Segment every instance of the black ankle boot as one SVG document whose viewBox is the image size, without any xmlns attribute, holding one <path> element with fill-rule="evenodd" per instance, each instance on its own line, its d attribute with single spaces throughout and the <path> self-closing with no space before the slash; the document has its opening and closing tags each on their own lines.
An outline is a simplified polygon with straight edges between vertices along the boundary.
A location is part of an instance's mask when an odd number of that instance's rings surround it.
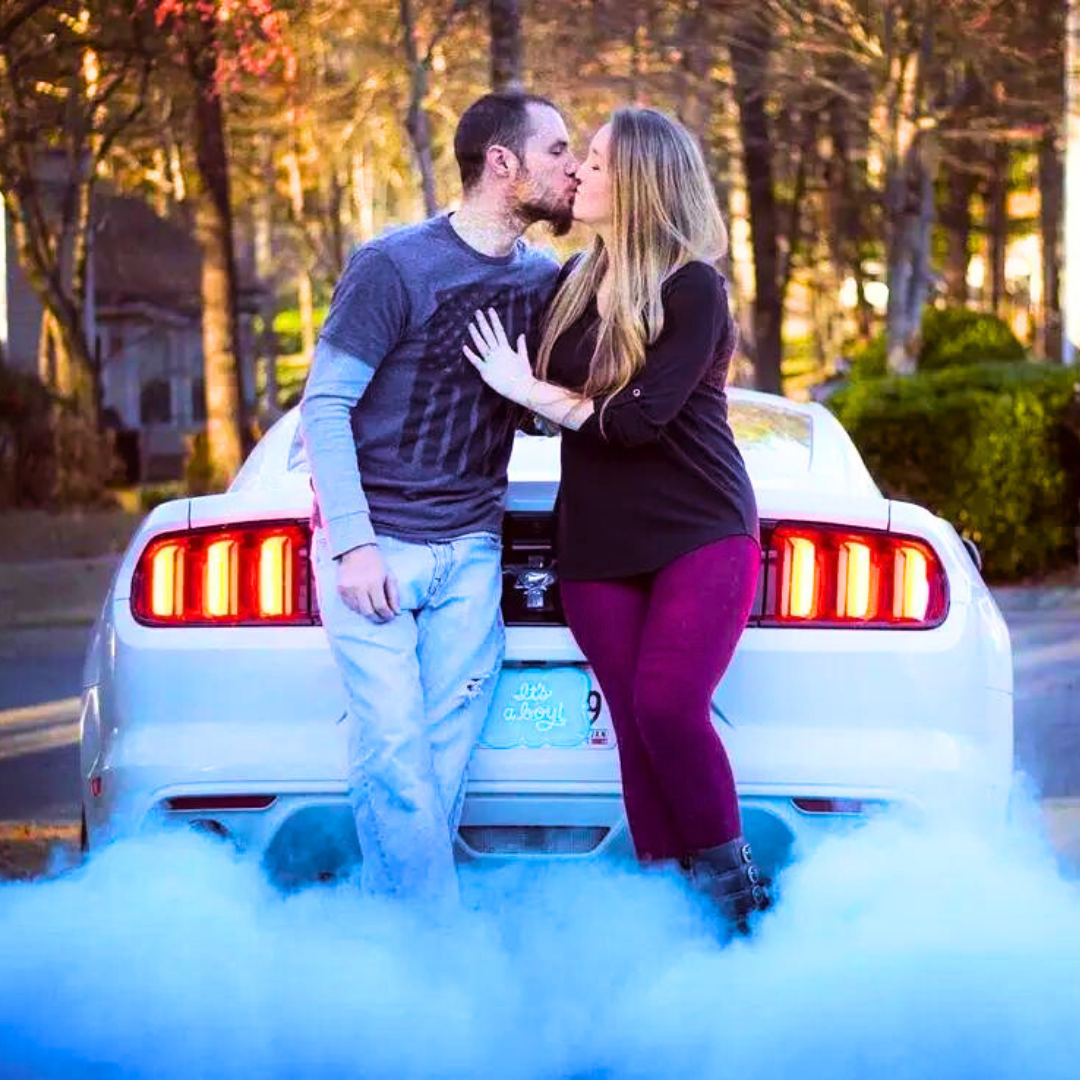
<svg viewBox="0 0 1080 1080">
<path fill-rule="evenodd" d="M 767 881 L 753 861 L 750 846 L 740 836 L 724 844 L 697 852 L 685 861 L 692 884 L 715 902 L 721 913 L 739 933 L 749 934 L 748 917 L 756 911 L 764 911 L 771 906 Z"/>
</svg>

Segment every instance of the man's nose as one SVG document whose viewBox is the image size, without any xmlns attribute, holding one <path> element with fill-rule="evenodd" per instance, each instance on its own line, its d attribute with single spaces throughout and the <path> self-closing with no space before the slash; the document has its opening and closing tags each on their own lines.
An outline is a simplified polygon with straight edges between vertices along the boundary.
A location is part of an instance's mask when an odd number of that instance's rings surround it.
<svg viewBox="0 0 1080 1080">
<path fill-rule="evenodd" d="M 577 158 L 570 154 L 567 164 L 567 176 L 576 176 L 580 163 Z"/>
</svg>

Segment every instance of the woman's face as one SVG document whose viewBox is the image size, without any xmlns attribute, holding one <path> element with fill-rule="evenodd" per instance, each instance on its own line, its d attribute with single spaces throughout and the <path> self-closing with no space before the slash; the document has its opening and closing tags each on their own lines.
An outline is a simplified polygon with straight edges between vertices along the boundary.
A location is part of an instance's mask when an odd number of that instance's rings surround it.
<svg viewBox="0 0 1080 1080">
<path fill-rule="evenodd" d="M 610 124 L 606 124 L 597 131 L 592 140 L 585 160 L 578 166 L 577 173 L 578 187 L 574 198 L 573 215 L 575 220 L 592 227 L 603 227 L 611 222 L 612 214 L 611 184 L 609 162 Z"/>
</svg>

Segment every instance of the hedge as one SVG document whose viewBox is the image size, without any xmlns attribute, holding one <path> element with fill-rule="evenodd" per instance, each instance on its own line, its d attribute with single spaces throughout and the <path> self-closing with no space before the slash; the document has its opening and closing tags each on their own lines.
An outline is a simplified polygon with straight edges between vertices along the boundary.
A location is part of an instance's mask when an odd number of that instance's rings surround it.
<svg viewBox="0 0 1080 1080">
<path fill-rule="evenodd" d="M 1020 361 L 1027 357 L 1026 350 L 1006 322 L 992 314 L 957 307 L 939 308 L 927 307 L 924 312 L 921 327 L 922 343 L 916 363 L 918 371 L 935 371 L 950 367 L 995 362 Z M 886 348 L 884 331 L 880 331 L 865 347 L 851 357 L 851 374 L 853 378 L 878 378 L 886 375 Z"/>
<path fill-rule="evenodd" d="M 959 532 L 979 544 L 987 579 L 1003 581 L 1041 573 L 1076 560 L 1080 497 L 1080 440 L 1075 420 L 1077 372 L 1073 369 L 1032 362 L 1003 363 L 989 362 L 906 376 L 854 381 L 827 402 L 850 434 L 886 495 L 919 503 L 952 522 Z"/>
<path fill-rule="evenodd" d="M 53 508 L 75 506 L 103 506 L 112 503 L 106 487 L 118 468 L 111 434 L 98 432 L 72 403 L 50 392 L 35 376 L 0 365 L 0 508 L 21 507 Z"/>
<path fill-rule="evenodd" d="M 273 329 L 277 339 L 277 348 L 280 356 L 290 356 L 302 353 L 302 332 L 299 308 L 287 308 L 277 312 L 273 320 Z M 328 311 L 328 305 L 321 305 L 314 308 L 313 319 L 316 336 L 324 321 Z"/>
</svg>

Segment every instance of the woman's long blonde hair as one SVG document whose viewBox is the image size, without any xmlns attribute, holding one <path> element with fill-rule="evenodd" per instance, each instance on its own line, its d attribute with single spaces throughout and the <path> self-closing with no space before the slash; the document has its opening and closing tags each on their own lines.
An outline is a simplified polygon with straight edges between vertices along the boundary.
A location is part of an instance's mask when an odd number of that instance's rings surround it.
<svg viewBox="0 0 1080 1080">
<path fill-rule="evenodd" d="M 696 140 L 678 121 L 659 111 L 643 108 L 622 108 L 612 115 L 609 147 L 612 205 L 611 251 L 599 236 L 566 278 L 549 307 L 544 323 L 537 367 L 539 378 L 546 378 L 554 341 L 580 318 L 610 267 L 610 301 L 607 312 L 601 314 L 596 345 L 583 395 L 604 398 L 604 405 L 631 381 L 645 363 L 646 347 L 657 339 L 663 328 L 662 285 L 668 277 L 691 260 L 713 263 L 726 253 L 728 237 L 708 172 Z"/>
</svg>

